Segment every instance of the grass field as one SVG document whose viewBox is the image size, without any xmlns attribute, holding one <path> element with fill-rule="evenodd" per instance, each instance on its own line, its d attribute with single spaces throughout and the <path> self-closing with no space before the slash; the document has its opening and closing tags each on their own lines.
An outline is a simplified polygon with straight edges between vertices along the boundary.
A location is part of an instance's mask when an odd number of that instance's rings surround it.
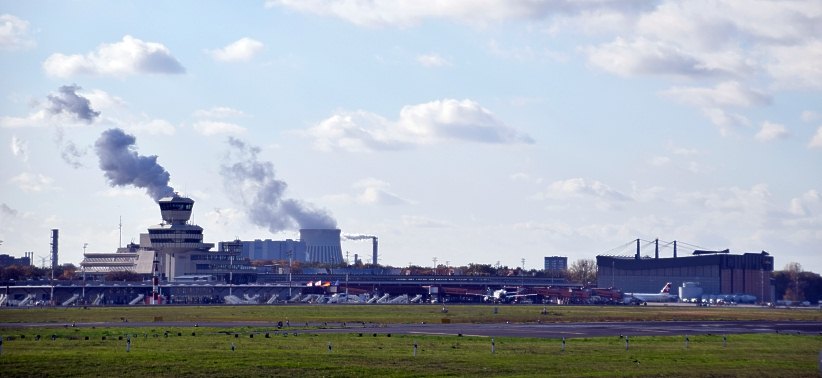
<svg viewBox="0 0 822 378">
<path fill-rule="evenodd" d="M 98 307 L 39 308 L 0 310 L 0 323 L 36 322 L 40 323 L 91 322 L 114 322 L 126 319 L 133 322 L 153 321 L 157 316 L 168 322 L 272 322 L 288 319 L 293 323 L 308 322 L 423 323 L 440 322 L 444 317 L 453 323 L 536 322 L 640 321 L 695 320 L 789 320 L 822 321 L 822 311 L 810 309 L 776 309 L 745 307 L 619 306 L 547 306 L 547 315 L 542 315 L 543 306 L 499 305 L 460 305 L 448 306 L 448 313 L 443 314 L 439 305 L 385 305 L 373 306 L 351 305 L 290 305 L 286 306 L 180 306 Z M 494 314 L 495 306 L 498 311 Z"/>
<path fill-rule="evenodd" d="M 5 377 L 44 376 L 296 376 L 625 376 L 817 376 L 817 357 L 822 345 L 822 337 L 789 335 L 731 335 L 723 348 L 722 336 L 691 336 L 687 349 L 681 337 L 631 337 L 628 351 L 623 340 L 617 337 L 569 339 L 564 352 L 558 339 L 498 338 L 494 340 L 495 353 L 491 354 L 491 339 L 482 337 L 430 336 L 350 334 L 314 334 L 304 331 L 284 335 L 270 330 L 250 327 L 229 329 L 185 328 L 154 329 L 132 328 L 61 328 L 20 330 L 0 329 L 5 336 L 0 361 L 0 375 Z M 131 338 L 131 350 L 127 353 L 125 339 Z M 418 345 L 417 356 L 412 355 L 414 342 Z M 36 334 L 43 336 L 39 341 L 34 340 Z"/>
<path fill-rule="evenodd" d="M 725 346 L 720 335 L 691 335 L 687 348 L 682 337 L 631 337 L 628 351 L 620 337 L 569 338 L 563 352 L 560 339 L 495 337 L 493 354 L 490 337 L 394 335 L 363 333 L 318 333 L 311 329 L 291 329 L 286 335 L 265 323 L 289 319 L 291 324 L 327 322 L 407 323 L 449 321 L 458 322 L 611 321 L 675 320 L 822 320 L 818 310 L 784 310 L 749 308 L 641 307 L 548 307 L 549 313 L 541 316 L 542 306 L 499 306 L 495 315 L 492 306 L 449 306 L 447 315 L 437 305 L 398 306 L 280 306 L 130 307 L 0 310 L 0 334 L 3 338 L 0 368 L 1 377 L 50 376 L 285 376 L 302 377 L 325 376 L 634 376 L 819 376 L 817 359 L 822 348 L 822 336 L 773 334 L 729 335 Z M 68 322 L 151 322 L 158 316 L 165 322 L 237 322 L 232 328 L 185 327 L 64 327 Z M 40 322 L 54 325 L 29 328 L 13 327 L 13 323 Z M 126 339 L 131 338 L 131 350 L 126 353 Z M 414 357 L 414 344 L 419 345 Z"/>
</svg>

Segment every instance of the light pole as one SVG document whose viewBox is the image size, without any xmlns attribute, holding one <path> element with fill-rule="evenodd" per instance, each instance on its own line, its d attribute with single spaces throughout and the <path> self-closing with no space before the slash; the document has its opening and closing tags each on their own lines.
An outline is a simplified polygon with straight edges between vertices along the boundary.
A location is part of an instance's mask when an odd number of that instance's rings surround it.
<svg viewBox="0 0 822 378">
<path fill-rule="evenodd" d="M 292 268 L 293 260 L 292 262 L 293 256 L 293 252 L 290 248 L 288 252 L 289 262 L 288 272 L 289 286 L 289 296 L 288 300 L 291 300 L 292 296 Z"/>
<path fill-rule="evenodd" d="M 229 296 L 233 295 L 232 294 L 233 274 L 233 255 L 230 256 L 229 273 Z"/>
</svg>

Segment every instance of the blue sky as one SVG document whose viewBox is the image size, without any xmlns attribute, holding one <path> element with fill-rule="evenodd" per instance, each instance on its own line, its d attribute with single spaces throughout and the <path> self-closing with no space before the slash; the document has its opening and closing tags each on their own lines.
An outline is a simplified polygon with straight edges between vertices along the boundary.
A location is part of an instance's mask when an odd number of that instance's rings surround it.
<svg viewBox="0 0 822 378">
<path fill-rule="evenodd" d="M 273 1 L 207 2 L 0 1 L 0 161 L 0 253 L 48 255 L 50 228 L 61 229 L 61 261 L 79 263 L 86 242 L 90 252 L 113 251 L 119 244 L 118 221 L 123 218 L 123 244 L 160 220 L 143 172 L 168 173 L 168 186 L 197 200 L 193 221 L 204 227 L 207 241 L 296 238 L 299 226 L 333 223 L 346 234 L 379 236 L 382 263 L 392 265 L 475 262 L 541 268 L 543 256 L 563 255 L 572 260 L 604 253 L 632 253 L 621 246 L 634 239 L 677 240 L 710 249 L 730 249 L 733 253 L 767 251 L 775 256 L 777 269 L 794 260 L 809 270 L 822 271 L 822 43 L 822 4 L 816 1 L 589 1 Z M 101 156 L 132 160 L 131 176 L 101 168 Z M 370 258 L 370 243 L 345 240 L 342 250 Z M 100 140 L 105 130 L 121 129 L 119 151 Z"/>
</svg>

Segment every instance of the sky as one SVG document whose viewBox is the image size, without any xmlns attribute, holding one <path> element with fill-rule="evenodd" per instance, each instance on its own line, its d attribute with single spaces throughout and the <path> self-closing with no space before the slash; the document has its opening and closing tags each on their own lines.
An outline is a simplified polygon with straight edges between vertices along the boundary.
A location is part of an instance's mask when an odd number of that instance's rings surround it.
<svg viewBox="0 0 822 378">
<path fill-rule="evenodd" d="M 376 235 L 380 242 L 380 263 L 394 266 L 475 263 L 542 269 L 544 256 L 567 256 L 570 261 L 602 255 L 633 255 L 634 239 L 661 240 L 661 257 L 672 256 L 671 240 L 680 241 L 680 256 L 692 248 L 771 253 L 777 270 L 794 261 L 807 270 L 822 271 L 822 1 L 713 0 L 709 1 L 362 0 L 172 1 L 0 1 L 0 253 L 18 256 L 32 250 L 37 266 L 49 255 L 51 229 L 60 229 L 60 263 L 80 263 L 83 252 L 111 252 L 161 221 L 155 199 L 176 191 L 196 200 L 192 222 L 203 227 L 206 241 L 298 238 L 298 228 L 338 227 L 344 235 Z M 345 240 L 343 253 L 370 262 L 371 246 L 366 240 Z M 642 241 L 642 255 L 654 255 L 653 247 Z"/>
</svg>

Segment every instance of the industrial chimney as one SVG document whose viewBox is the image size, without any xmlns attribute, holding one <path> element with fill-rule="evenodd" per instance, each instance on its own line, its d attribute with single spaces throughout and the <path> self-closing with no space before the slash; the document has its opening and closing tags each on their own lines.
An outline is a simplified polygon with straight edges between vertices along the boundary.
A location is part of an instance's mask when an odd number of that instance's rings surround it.
<svg viewBox="0 0 822 378">
<path fill-rule="evenodd" d="M 56 270 L 58 266 L 58 238 L 59 230 L 57 229 L 52 229 L 52 240 L 51 244 L 52 250 L 52 257 L 51 255 L 52 263 L 52 270 Z"/>
<path fill-rule="evenodd" d="M 375 267 L 378 263 L 378 241 L 376 236 L 375 236 L 373 237 L 372 238 L 372 262 Z"/>
</svg>

